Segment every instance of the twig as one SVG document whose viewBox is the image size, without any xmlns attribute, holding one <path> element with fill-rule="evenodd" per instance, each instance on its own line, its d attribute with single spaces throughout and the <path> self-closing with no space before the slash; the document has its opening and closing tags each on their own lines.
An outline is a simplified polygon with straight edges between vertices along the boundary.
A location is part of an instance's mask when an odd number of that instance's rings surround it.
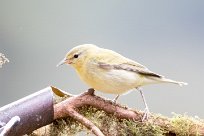
<svg viewBox="0 0 204 136">
<path fill-rule="evenodd" d="M 77 121 L 81 123 L 93 132 L 95 135 L 100 136 L 104 136 L 104 135 L 100 130 L 100 129 L 93 124 L 93 123 L 83 116 L 76 111 L 72 109 L 67 109 L 67 110 L 69 114 L 69 116 L 70 116 L 77 120 Z"/>
</svg>

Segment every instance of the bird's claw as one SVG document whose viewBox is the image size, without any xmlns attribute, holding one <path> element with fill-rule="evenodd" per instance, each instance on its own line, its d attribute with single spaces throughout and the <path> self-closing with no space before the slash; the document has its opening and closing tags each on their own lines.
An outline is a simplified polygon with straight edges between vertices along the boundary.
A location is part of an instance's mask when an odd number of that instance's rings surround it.
<svg viewBox="0 0 204 136">
<path fill-rule="evenodd" d="M 117 102 L 117 98 L 116 100 L 115 98 L 111 100 L 115 105 Z"/>
<path fill-rule="evenodd" d="M 118 95 L 111 101 L 116 104 L 119 97 L 119 95 Z"/>
</svg>

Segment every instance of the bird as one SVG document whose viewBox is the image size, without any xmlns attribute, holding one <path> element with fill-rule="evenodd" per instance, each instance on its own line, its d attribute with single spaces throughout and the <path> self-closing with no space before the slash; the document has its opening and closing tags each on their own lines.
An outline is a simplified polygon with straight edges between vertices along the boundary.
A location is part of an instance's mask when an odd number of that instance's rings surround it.
<svg viewBox="0 0 204 136">
<path fill-rule="evenodd" d="M 116 96 L 113 101 L 116 102 L 120 95 L 128 92 L 133 89 L 137 89 L 140 93 L 142 97 L 143 102 L 145 106 L 144 114 L 142 120 L 148 119 L 150 112 L 144 95 L 141 89 L 142 86 L 153 84 L 164 83 L 170 83 L 177 84 L 180 86 L 187 85 L 187 83 L 173 80 L 166 78 L 161 75 L 151 71 L 143 65 L 137 62 L 125 57 L 118 53 L 109 49 L 102 48 L 97 46 L 93 44 L 83 44 L 75 47 L 70 50 L 65 56 L 57 65 L 57 67 L 64 64 L 68 64 L 72 66 L 75 70 L 79 76 L 81 80 L 85 82 L 89 86 L 95 90 L 100 91 L 104 93 L 115 94 Z"/>
</svg>

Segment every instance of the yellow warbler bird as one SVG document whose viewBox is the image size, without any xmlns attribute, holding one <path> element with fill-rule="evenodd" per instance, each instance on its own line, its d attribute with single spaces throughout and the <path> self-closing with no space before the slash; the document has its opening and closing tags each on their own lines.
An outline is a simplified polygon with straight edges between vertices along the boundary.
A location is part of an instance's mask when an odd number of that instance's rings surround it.
<svg viewBox="0 0 204 136">
<path fill-rule="evenodd" d="M 84 44 L 75 47 L 68 52 L 65 57 L 57 66 L 64 64 L 69 64 L 74 67 L 76 71 L 82 80 L 88 84 L 88 85 L 96 90 L 103 92 L 117 95 L 115 101 L 118 99 L 119 95 L 124 93 L 130 90 L 135 88 L 139 90 L 142 96 L 143 101 L 145 105 L 145 113 L 143 117 L 143 120 L 148 117 L 149 110 L 144 96 L 140 88 L 142 86 L 150 84 L 165 83 L 172 83 L 177 84 L 181 86 L 183 85 L 187 85 L 187 83 L 175 81 L 164 77 L 151 71 L 144 66 L 115 52 L 114 51 L 98 47 L 92 44 Z"/>
</svg>

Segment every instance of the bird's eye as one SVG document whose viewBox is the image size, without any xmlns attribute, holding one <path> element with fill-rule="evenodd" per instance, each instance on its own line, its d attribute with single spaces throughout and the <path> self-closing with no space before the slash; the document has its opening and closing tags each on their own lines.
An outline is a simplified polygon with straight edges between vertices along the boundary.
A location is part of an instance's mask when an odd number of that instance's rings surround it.
<svg viewBox="0 0 204 136">
<path fill-rule="evenodd" d="M 78 55 L 76 54 L 75 53 L 74 58 L 78 58 Z"/>
</svg>

